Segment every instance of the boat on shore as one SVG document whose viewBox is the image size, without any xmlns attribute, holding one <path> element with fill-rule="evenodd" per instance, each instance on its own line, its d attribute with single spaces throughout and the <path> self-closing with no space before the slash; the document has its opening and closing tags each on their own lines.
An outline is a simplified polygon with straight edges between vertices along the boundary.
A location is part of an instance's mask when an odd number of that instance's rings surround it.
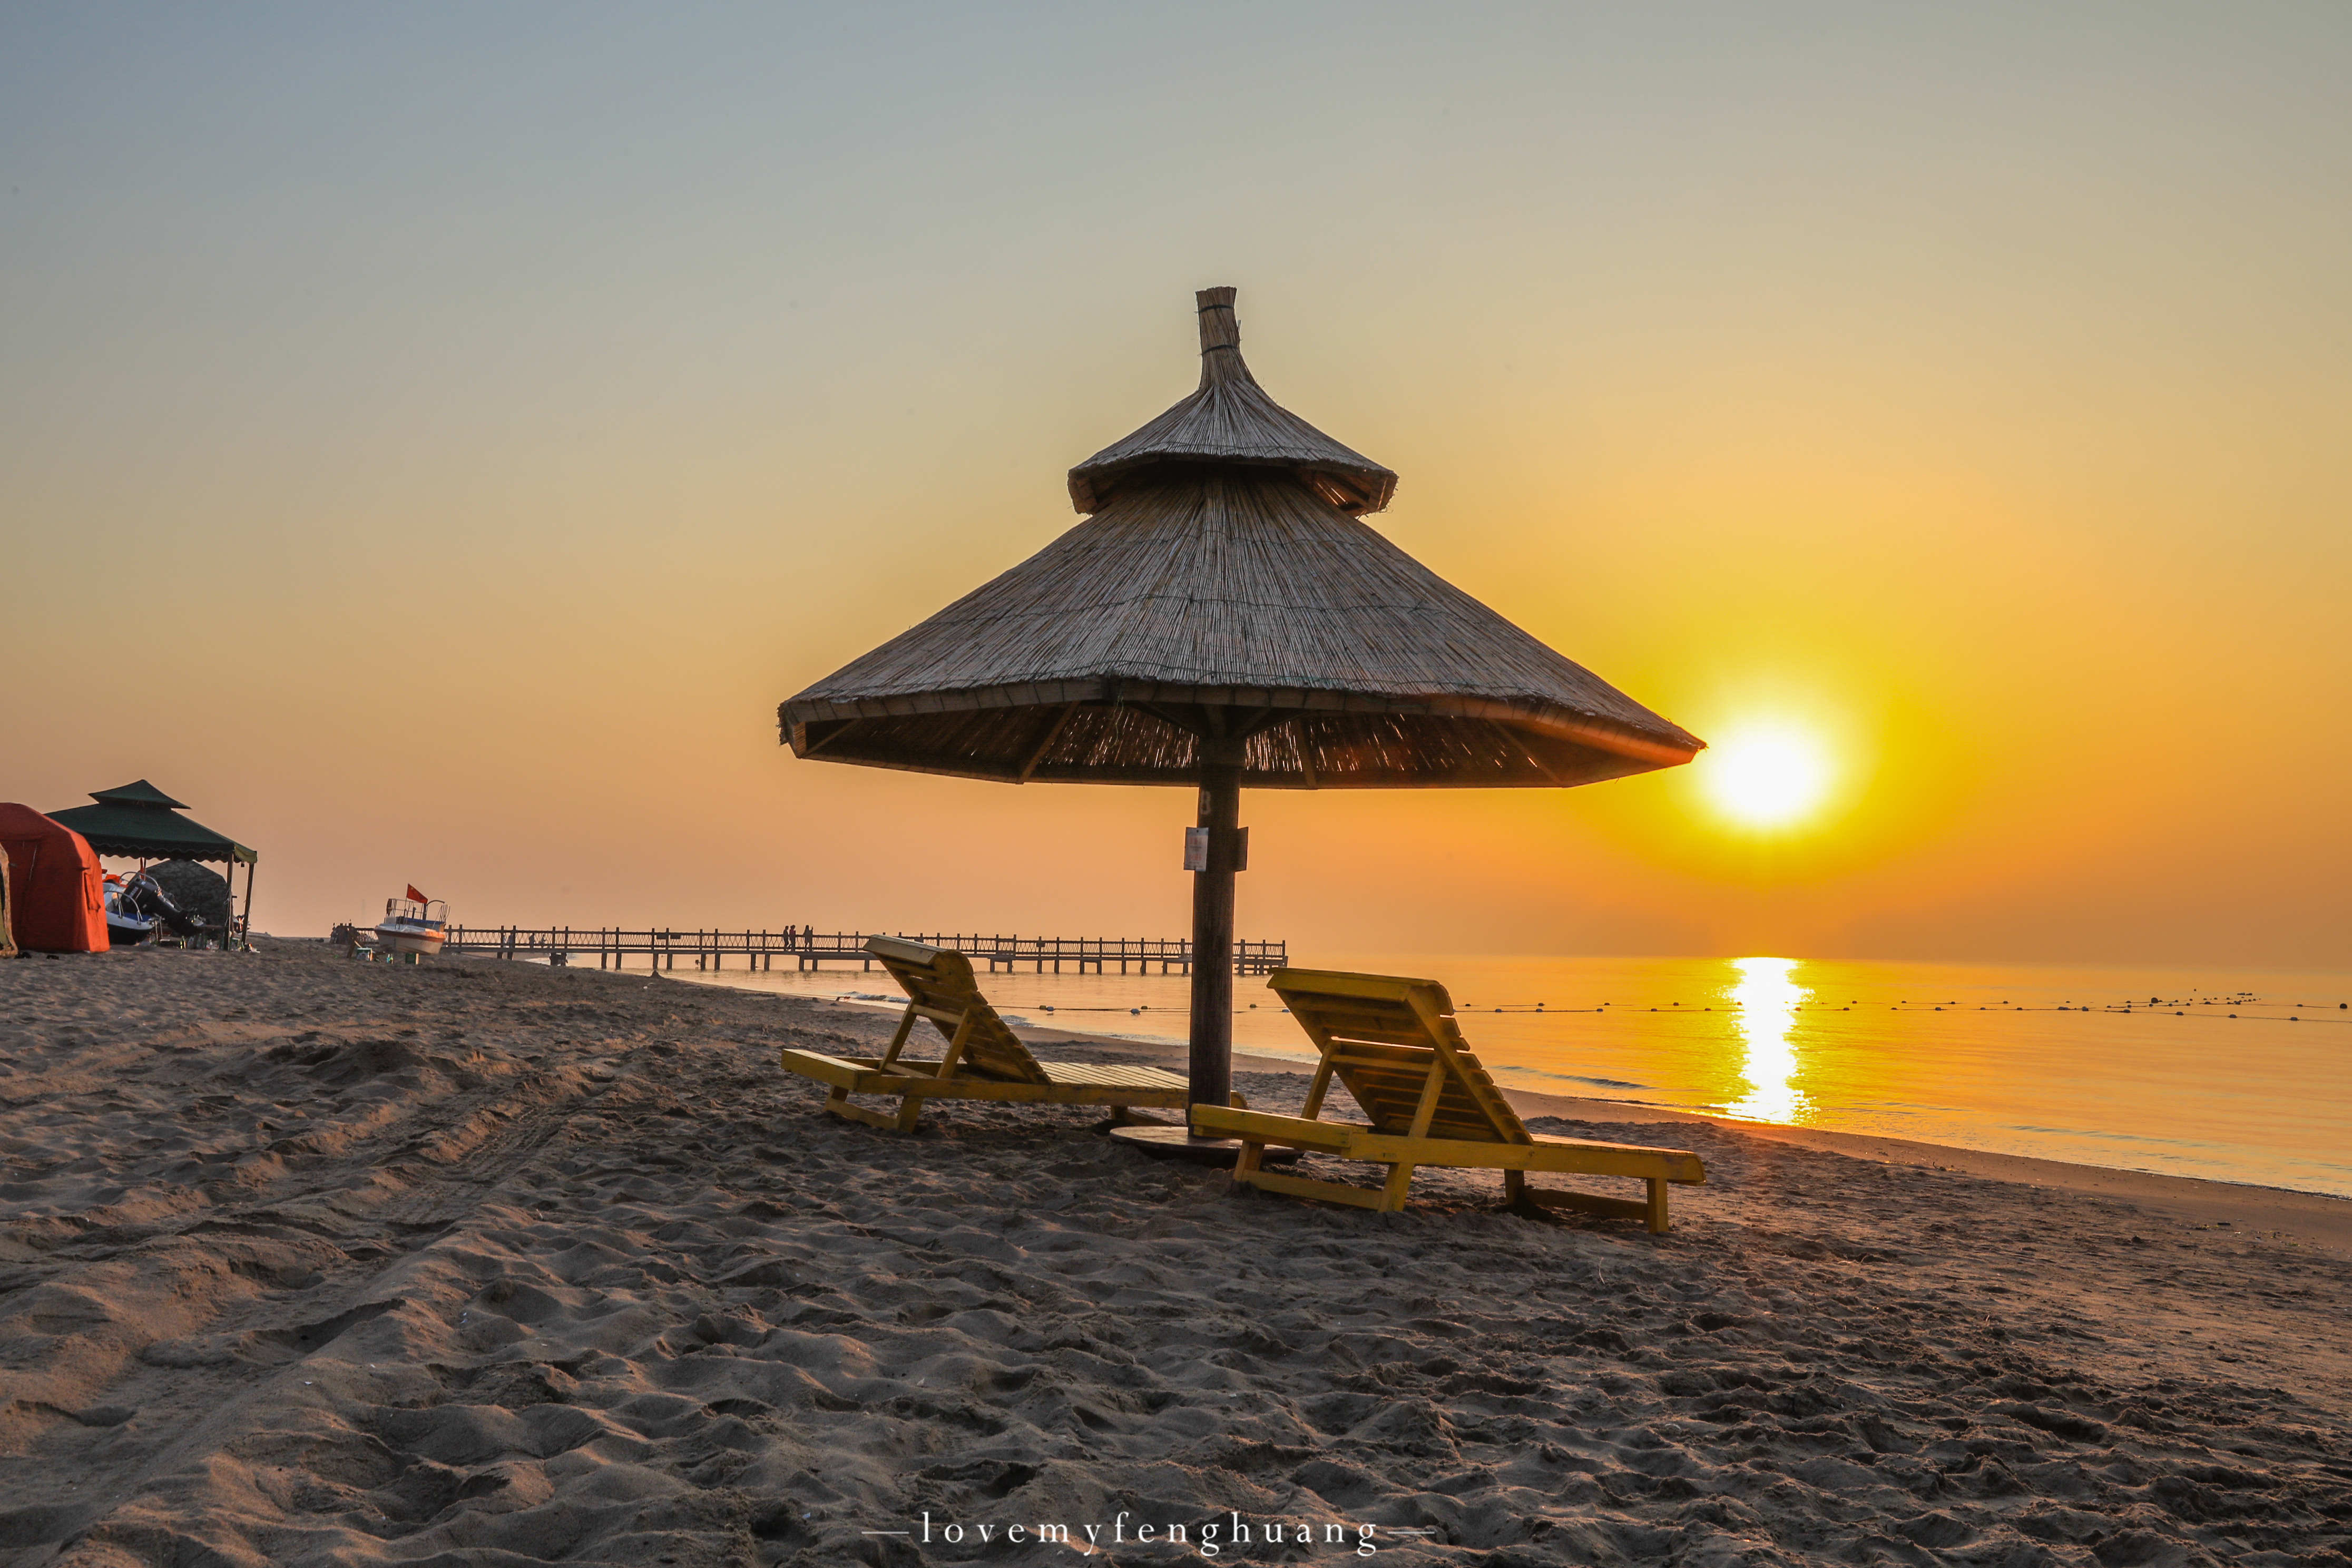
<svg viewBox="0 0 2352 1568">
<path fill-rule="evenodd" d="M 210 929 L 205 921 L 186 911 L 171 897 L 153 870 L 143 868 L 130 876 L 110 872 L 104 875 L 105 914 L 111 948 L 122 948 L 152 944 L 169 937 L 184 944 L 199 942 Z"/>
<path fill-rule="evenodd" d="M 110 871 L 104 875 L 105 915 L 110 948 L 123 948 L 146 944 L 156 940 L 162 923 L 159 916 L 140 908 L 139 891 L 133 889 L 133 879 Z M 148 880 L 142 872 L 135 880 Z"/>
<path fill-rule="evenodd" d="M 446 941 L 447 908 L 445 900 L 421 899 L 414 896 L 388 899 L 384 919 L 375 927 L 377 951 L 393 956 L 414 958 L 439 955 Z"/>
</svg>

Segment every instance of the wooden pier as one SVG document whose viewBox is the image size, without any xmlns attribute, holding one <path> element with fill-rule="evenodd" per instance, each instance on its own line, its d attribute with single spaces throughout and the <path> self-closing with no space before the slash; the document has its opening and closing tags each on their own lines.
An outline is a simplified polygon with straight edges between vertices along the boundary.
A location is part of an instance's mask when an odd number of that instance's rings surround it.
<svg viewBox="0 0 2352 1568">
<path fill-rule="evenodd" d="M 815 970 L 828 963 L 856 963 L 867 971 L 875 966 L 864 945 L 872 934 L 887 934 L 963 952 L 992 972 L 1033 965 L 1036 973 L 1191 973 L 1192 947 L 1189 940 L 1157 938 L 1075 938 L 961 933 L 941 934 L 816 932 L 808 928 L 750 931 L 660 929 L 474 927 L 452 926 L 444 951 L 513 959 L 543 959 L 559 967 L 595 954 L 600 968 L 623 969 L 629 958 L 645 957 L 650 969 L 677 969 L 682 954 L 698 970 L 723 970 L 733 957 L 748 971 L 773 971 L 780 957 L 800 971 Z M 1243 975 L 1265 974 L 1287 965 L 1286 941 L 1235 941 L 1234 972 Z"/>
</svg>

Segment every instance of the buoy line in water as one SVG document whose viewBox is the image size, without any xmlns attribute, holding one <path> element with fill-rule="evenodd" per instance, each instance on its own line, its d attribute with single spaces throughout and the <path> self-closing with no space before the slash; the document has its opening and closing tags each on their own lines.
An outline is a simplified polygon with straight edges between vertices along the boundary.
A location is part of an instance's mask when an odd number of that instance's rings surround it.
<svg viewBox="0 0 2352 1568">
<path fill-rule="evenodd" d="M 2224 1006 L 2291 1005 L 2242 1000 L 2184 1000 L 2182 1004 L 2026 1005 L 1997 1004 L 1887 1005 L 1885 1010 L 1901 1013 L 1988 1012 L 2044 1013 L 2063 1012 L 2096 1013 L 2106 1016 L 2189 1016 L 2189 1008 L 2209 1009 Z M 1643 1007 L 1616 1007 L 1608 1003 L 1581 1007 L 1552 1006 L 1546 1003 L 1492 1005 L 1457 1004 L 1456 1016 L 1510 1014 L 1544 1016 L 1637 1012 L 1648 1015 L 1700 1016 L 1720 1011 L 1732 1015 L 1748 1010 L 1744 1005 L 1732 1001 L 1720 1006 L 1676 1002 Z M 1052 1016 L 1065 1014 L 1188 1016 L 1192 1008 L 1182 1005 L 1070 1005 L 1035 1003 L 1026 1011 Z M 2227 1019 L 2252 1022 L 2305 1022 L 2352 1026 L 2352 1018 L 2305 1017 L 2326 1006 L 2297 1003 L 2298 1012 L 2286 1016 L 2226 1014 Z M 824 1000 L 903 1005 L 903 999 L 879 994 L 845 993 Z M 1864 1005 L 1855 1002 L 1843 1005 L 1792 1005 L 1788 1013 L 1851 1013 Z M 1289 1009 L 1252 1005 L 1232 1010 L 1236 1017 L 1255 1011 L 1286 1016 Z M 2337 1010 L 2352 1012 L 2352 1004 L 2337 1004 Z"/>
</svg>

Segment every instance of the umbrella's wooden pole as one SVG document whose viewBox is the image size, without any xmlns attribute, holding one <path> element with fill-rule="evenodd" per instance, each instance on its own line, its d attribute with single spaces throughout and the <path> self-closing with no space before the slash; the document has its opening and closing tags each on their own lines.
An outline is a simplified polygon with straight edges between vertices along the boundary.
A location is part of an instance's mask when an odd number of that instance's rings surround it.
<svg viewBox="0 0 2352 1568">
<path fill-rule="evenodd" d="M 1203 737 L 1198 826 L 1208 830 L 1207 868 L 1195 873 L 1191 987 L 1190 1080 L 1192 1102 L 1222 1107 L 1229 1103 L 1231 1089 L 1231 1050 L 1235 880 L 1241 859 L 1238 819 L 1243 748 L 1241 742 Z"/>
</svg>

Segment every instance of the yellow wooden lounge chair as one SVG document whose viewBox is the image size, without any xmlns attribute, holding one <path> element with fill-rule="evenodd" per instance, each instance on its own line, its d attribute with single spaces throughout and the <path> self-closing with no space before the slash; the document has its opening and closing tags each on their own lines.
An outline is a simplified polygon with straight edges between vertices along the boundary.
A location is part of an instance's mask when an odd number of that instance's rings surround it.
<svg viewBox="0 0 2352 1568">
<path fill-rule="evenodd" d="M 910 1000 L 883 1057 L 846 1058 L 787 1047 L 780 1055 L 783 1068 L 831 1086 L 826 1110 L 875 1127 L 911 1131 L 927 1099 L 959 1099 L 1110 1107 L 1120 1117 L 1133 1105 L 1181 1110 L 1189 1101 L 1188 1079 L 1160 1069 L 1146 1067 L 1040 1062 L 1010 1029 L 980 991 L 969 959 L 961 953 L 895 938 L 874 937 L 865 946 L 901 984 Z M 948 1040 L 940 1060 L 908 1059 L 901 1055 L 919 1019 L 929 1019 Z M 902 1102 L 895 1111 L 873 1110 L 850 1102 L 852 1094 L 895 1096 Z"/>
<path fill-rule="evenodd" d="M 1511 1200 L 1646 1221 L 1654 1233 L 1669 1230 L 1667 1183 L 1703 1184 L 1704 1163 L 1690 1152 L 1544 1136 L 1529 1132 L 1463 1041 L 1447 993 L 1436 981 L 1285 968 L 1268 981 L 1318 1048 L 1322 1057 L 1299 1117 L 1201 1105 L 1191 1109 L 1195 1130 L 1243 1140 L 1233 1179 L 1271 1191 L 1392 1211 L 1403 1208 L 1412 1172 L 1421 1165 L 1501 1169 Z M 1388 1165 L 1388 1179 L 1380 1190 L 1267 1172 L 1260 1164 L 1269 1143 Z M 1639 1178 L 1647 1184 L 1647 1202 L 1528 1187 L 1529 1172 L 1575 1173 Z M 1369 1127 L 1318 1119 L 1335 1074 L 1369 1117 Z"/>
</svg>

